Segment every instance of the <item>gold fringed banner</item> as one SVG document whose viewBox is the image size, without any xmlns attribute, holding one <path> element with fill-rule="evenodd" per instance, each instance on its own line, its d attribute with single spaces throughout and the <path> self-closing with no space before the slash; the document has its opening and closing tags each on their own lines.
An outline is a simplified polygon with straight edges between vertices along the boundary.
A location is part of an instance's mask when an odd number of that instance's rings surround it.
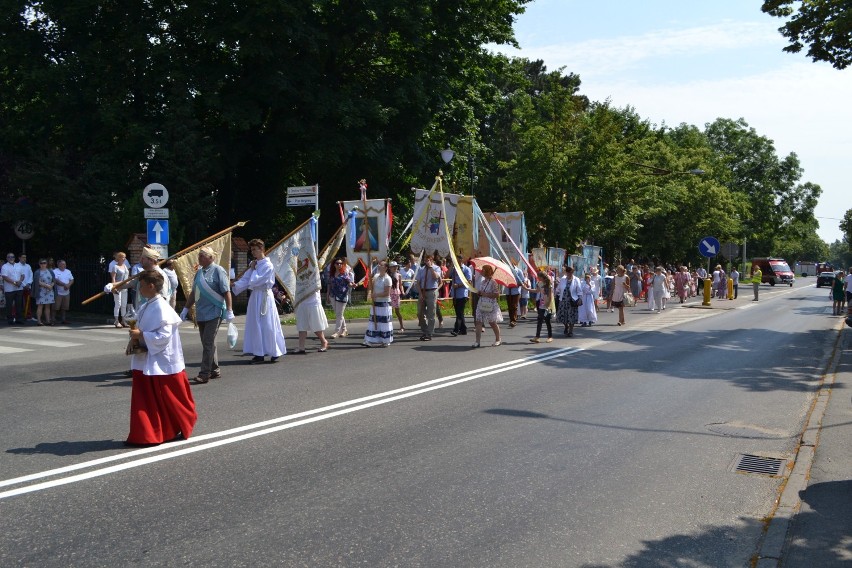
<svg viewBox="0 0 852 568">
<path fill-rule="evenodd" d="M 188 251 L 180 257 L 172 260 L 174 269 L 178 277 L 180 285 L 186 296 L 193 292 L 193 283 L 196 271 L 199 265 L 197 252 L 202 246 L 211 248 L 214 252 L 214 261 L 225 269 L 225 274 L 229 274 L 232 252 L 232 231 L 212 241 Z M 193 322 L 194 320 L 194 306 L 193 308 Z"/>
</svg>

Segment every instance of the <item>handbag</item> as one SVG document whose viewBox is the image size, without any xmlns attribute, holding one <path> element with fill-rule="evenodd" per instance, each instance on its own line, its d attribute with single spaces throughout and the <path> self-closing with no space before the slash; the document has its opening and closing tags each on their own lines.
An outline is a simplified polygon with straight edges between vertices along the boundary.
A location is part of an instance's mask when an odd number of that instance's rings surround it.
<svg viewBox="0 0 852 568">
<path fill-rule="evenodd" d="M 625 292 L 624 295 L 623 299 L 625 306 L 631 307 L 635 306 L 636 302 L 636 301 L 633 295 L 629 292 Z"/>
<path fill-rule="evenodd" d="M 575 300 L 572 298 L 570 298 L 571 305 L 574 307 L 579 307 L 583 305 L 583 301 L 582 298 L 577 298 L 579 299 Z"/>
</svg>

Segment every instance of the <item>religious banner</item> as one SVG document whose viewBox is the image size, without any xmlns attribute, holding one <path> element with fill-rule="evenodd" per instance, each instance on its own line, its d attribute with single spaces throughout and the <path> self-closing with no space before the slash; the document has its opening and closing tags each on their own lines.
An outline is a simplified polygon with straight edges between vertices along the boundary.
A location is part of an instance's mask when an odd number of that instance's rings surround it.
<svg viewBox="0 0 852 568">
<path fill-rule="evenodd" d="M 479 224 L 477 218 L 474 214 L 474 196 L 459 196 L 456 208 L 454 231 L 453 239 L 457 254 L 466 259 L 477 256 L 483 256 L 475 254 L 479 239 Z"/>
<path fill-rule="evenodd" d="M 340 202 L 343 219 L 347 224 L 346 247 L 348 263 L 352 266 L 360 262 L 365 266 L 370 266 L 371 258 L 385 259 L 388 255 L 388 246 L 390 230 L 388 199 L 367 199 Z"/>
<path fill-rule="evenodd" d="M 579 276 L 589 272 L 592 267 L 598 266 L 600 259 L 600 255 L 601 247 L 589 245 L 582 245 L 582 255 L 572 255 L 574 258 L 574 262 L 573 266 L 575 270 L 575 274 Z"/>
<path fill-rule="evenodd" d="M 525 259 L 527 256 L 527 235 L 524 216 L 524 212 L 509 212 L 507 213 L 486 213 L 485 216 L 494 235 L 498 238 L 500 247 L 503 249 L 505 255 L 515 264 L 521 262 L 521 257 L 519 257 L 517 247 Z M 499 222 L 491 216 L 496 215 Z M 498 257 L 497 255 L 491 253 L 491 256 Z"/>
<path fill-rule="evenodd" d="M 550 269 L 554 270 L 556 274 L 561 274 L 563 264 L 565 263 L 566 249 L 552 247 L 547 248 L 547 265 Z"/>
<path fill-rule="evenodd" d="M 229 273 L 231 260 L 232 248 L 231 240 L 232 233 L 229 232 L 211 241 L 204 243 L 192 249 L 190 249 L 180 256 L 172 259 L 173 267 L 176 273 L 181 287 L 186 296 L 193 290 L 193 283 L 198 266 L 198 251 L 202 246 L 211 248 L 214 253 L 214 262 L 220 265 L 225 270 L 225 274 Z"/>
<path fill-rule="evenodd" d="M 416 189 L 415 194 L 415 200 L 413 216 L 414 222 L 412 228 L 411 249 L 414 254 L 420 254 L 421 250 L 428 254 L 437 254 L 443 258 L 450 254 L 450 245 L 445 226 L 452 227 L 455 222 L 457 206 L 460 195 L 444 193 L 444 204 L 442 208 L 441 193 L 422 189 Z M 444 211 L 446 211 L 446 219 L 444 219 Z"/>
<path fill-rule="evenodd" d="M 320 271 L 317 261 L 314 232 L 316 218 L 312 217 L 271 249 L 266 252 L 273 265 L 277 278 L 293 301 L 294 308 L 306 299 L 313 296 L 321 288 Z"/>
<path fill-rule="evenodd" d="M 531 250 L 532 261 L 535 267 L 536 267 L 540 270 L 544 269 L 548 267 L 548 249 L 545 247 L 536 247 Z"/>
</svg>

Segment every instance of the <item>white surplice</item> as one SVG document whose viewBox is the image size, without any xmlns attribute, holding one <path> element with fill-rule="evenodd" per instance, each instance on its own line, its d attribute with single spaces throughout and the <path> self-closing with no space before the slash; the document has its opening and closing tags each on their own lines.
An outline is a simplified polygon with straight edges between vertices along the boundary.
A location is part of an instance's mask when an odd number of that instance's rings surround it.
<svg viewBox="0 0 852 568">
<path fill-rule="evenodd" d="M 246 316 L 243 352 L 257 356 L 278 357 L 286 353 L 285 341 L 277 309 L 271 289 L 275 282 L 275 274 L 273 264 L 267 256 L 257 261 L 255 269 L 249 268 L 238 281 L 233 284 L 233 295 L 238 295 L 247 289 L 251 290 Z"/>
</svg>

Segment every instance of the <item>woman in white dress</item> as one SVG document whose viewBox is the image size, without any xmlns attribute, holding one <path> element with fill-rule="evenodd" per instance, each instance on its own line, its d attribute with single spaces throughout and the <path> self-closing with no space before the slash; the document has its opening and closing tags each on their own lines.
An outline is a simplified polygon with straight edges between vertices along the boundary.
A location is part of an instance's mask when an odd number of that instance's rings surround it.
<svg viewBox="0 0 852 568">
<path fill-rule="evenodd" d="M 306 354 L 306 340 L 309 332 L 314 333 L 321 342 L 321 346 L 317 352 L 327 352 L 329 344 L 323 333 L 328 326 L 327 318 L 321 302 L 320 290 L 318 288 L 313 294 L 303 299 L 295 308 L 296 324 L 298 335 L 298 348 L 295 354 Z"/>
<path fill-rule="evenodd" d="M 591 274 L 586 273 L 583 281 L 580 285 L 582 303 L 578 309 L 578 318 L 582 327 L 587 327 L 597 323 L 596 300 L 598 293 L 597 288 Z"/>
<path fill-rule="evenodd" d="M 481 336 L 485 325 L 489 325 L 495 333 L 495 340 L 492 346 L 500 346 L 502 343 L 500 337 L 500 330 L 497 324 L 503 321 L 499 300 L 500 285 L 492 279 L 493 274 L 493 270 L 492 266 L 484 265 L 480 272 L 482 278 L 479 283 L 478 290 L 479 300 L 477 304 L 475 315 L 476 335 L 476 340 L 472 347 L 476 348 L 480 347 Z"/>
<path fill-rule="evenodd" d="M 116 288 L 116 284 L 129 278 L 130 274 L 130 268 L 126 261 L 126 254 L 123 252 L 117 252 L 110 273 L 114 303 L 114 327 L 127 327 L 125 319 L 128 302 L 128 290 L 125 288 Z"/>
<path fill-rule="evenodd" d="M 668 276 L 663 271 L 662 266 L 657 266 L 652 280 L 653 294 L 655 304 L 651 306 L 651 310 L 659 313 L 666 308 L 667 299 L 670 297 L 669 282 Z"/>
<path fill-rule="evenodd" d="M 259 239 L 253 239 L 248 243 L 253 259 L 240 279 L 233 283 L 233 292 L 235 296 L 248 289 L 252 292 L 248 303 L 245 324 L 243 353 L 255 355 L 251 360 L 252 364 L 262 363 L 266 356 L 270 356 L 270 362 L 275 363 L 286 351 L 285 341 L 272 290 L 275 280 L 275 272 L 271 260 L 265 256 L 265 243 Z"/>
<path fill-rule="evenodd" d="M 378 266 L 376 274 L 372 276 L 370 284 L 372 301 L 370 315 L 363 345 L 368 347 L 377 346 L 386 347 L 393 342 L 393 316 L 390 299 L 393 284 L 393 280 L 387 273 L 387 261 L 381 261 Z"/>
</svg>

